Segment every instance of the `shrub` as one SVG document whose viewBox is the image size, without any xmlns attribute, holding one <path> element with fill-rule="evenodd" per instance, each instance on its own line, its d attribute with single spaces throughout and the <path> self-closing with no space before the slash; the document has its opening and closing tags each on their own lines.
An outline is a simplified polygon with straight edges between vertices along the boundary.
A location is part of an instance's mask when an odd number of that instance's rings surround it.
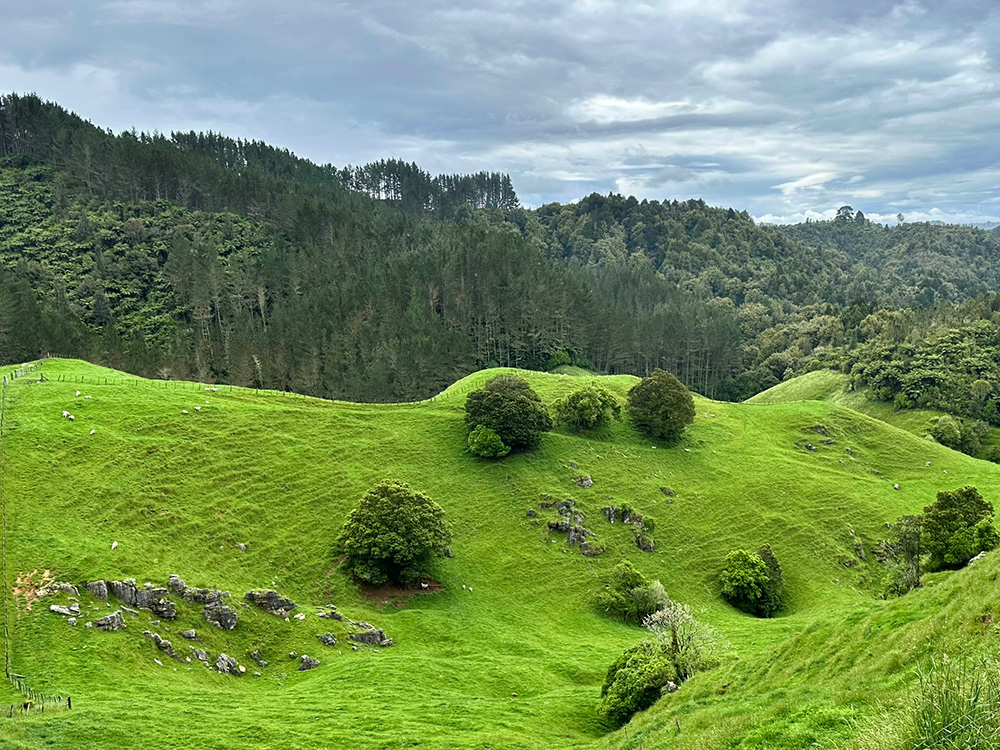
<svg viewBox="0 0 1000 750">
<path fill-rule="evenodd" d="M 923 517 L 918 515 L 907 515 L 899 518 L 896 523 L 889 527 L 889 538 L 881 541 L 879 547 L 879 556 L 885 561 L 889 569 L 883 581 L 883 594 L 888 597 L 900 596 L 921 585 L 920 559 L 923 551 L 922 542 Z"/>
<path fill-rule="evenodd" d="M 648 708 L 660 697 L 662 688 L 669 682 L 675 680 L 676 676 L 667 656 L 653 644 L 645 642 L 627 650 L 610 666 L 601 691 L 602 698 L 597 710 L 602 719 L 616 726 L 624 724 L 638 711 Z"/>
<path fill-rule="evenodd" d="M 620 419 L 620 406 L 613 394 L 600 384 L 590 384 L 575 391 L 555 404 L 555 408 L 558 422 L 572 429 L 592 430 L 604 427 L 613 419 Z"/>
<path fill-rule="evenodd" d="M 767 568 L 767 580 L 762 587 L 762 594 L 757 611 L 761 616 L 770 617 L 784 607 L 784 587 L 783 572 L 779 563 L 769 545 L 764 545 L 756 552 Z"/>
<path fill-rule="evenodd" d="M 670 661 L 678 680 L 685 680 L 700 671 L 714 667 L 718 663 L 723 641 L 713 629 L 695 619 L 690 606 L 669 600 L 666 605 L 646 619 L 643 624 L 650 630 L 661 651 L 667 656 Z"/>
<path fill-rule="evenodd" d="M 654 438 L 672 441 L 678 439 L 685 427 L 693 422 L 695 413 L 693 399 L 691 395 L 675 376 L 666 371 L 657 369 L 648 377 L 643 379 L 629 391 L 627 401 L 628 413 L 639 429 Z"/>
<path fill-rule="evenodd" d="M 651 582 L 628 561 L 624 559 L 613 568 L 604 590 L 597 595 L 596 600 L 599 607 L 610 613 L 621 616 L 623 622 L 627 622 L 633 616 L 637 622 L 654 613 L 669 600 L 661 583 L 657 579 Z"/>
<path fill-rule="evenodd" d="M 758 554 L 739 549 L 731 552 L 726 558 L 724 568 L 720 575 L 723 596 L 732 604 L 743 611 L 760 616 L 767 616 L 763 605 L 766 589 L 770 582 L 767 566 Z"/>
<path fill-rule="evenodd" d="M 483 425 L 478 425 L 468 435 L 468 447 L 470 452 L 477 456 L 487 458 L 496 458 L 506 456 L 510 451 L 510 447 L 506 445 L 495 431 Z"/>
<path fill-rule="evenodd" d="M 401 584 L 410 584 L 426 571 L 433 557 L 444 554 L 451 539 L 450 531 L 445 521 L 443 509 L 429 498 L 401 481 L 383 480 L 368 491 L 348 516 L 338 540 L 346 554 L 345 567 L 361 580 L 377 585 L 390 581 Z"/>
<path fill-rule="evenodd" d="M 470 432 L 481 425 L 494 431 L 504 444 L 514 449 L 535 447 L 540 442 L 541 434 L 552 429 L 552 421 L 540 398 L 523 378 L 513 375 L 499 375 L 488 380 L 482 388 L 472 391 L 467 398 L 465 422 Z"/>
<path fill-rule="evenodd" d="M 963 567 L 969 560 L 981 551 L 994 549 L 1000 541 L 996 530 L 993 526 L 994 508 L 991 502 L 985 501 L 975 487 L 967 486 L 956 490 L 939 492 L 934 503 L 924 508 L 923 525 L 923 544 L 930 556 L 929 565 L 932 570 Z"/>
</svg>

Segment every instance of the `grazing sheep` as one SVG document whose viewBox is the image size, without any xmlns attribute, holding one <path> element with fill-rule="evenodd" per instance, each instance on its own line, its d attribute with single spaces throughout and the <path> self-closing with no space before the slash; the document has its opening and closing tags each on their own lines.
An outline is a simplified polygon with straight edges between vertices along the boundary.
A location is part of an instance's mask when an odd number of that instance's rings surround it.
<svg viewBox="0 0 1000 750">
<path fill-rule="evenodd" d="M 63 418 L 68 418 L 70 415 L 69 411 L 63 410 L 62 415 Z"/>
<path fill-rule="evenodd" d="M 895 490 L 899 490 L 900 488 L 900 487 L 898 483 L 895 483 L 893 489 Z"/>
<path fill-rule="evenodd" d="M 96 432 L 95 428 L 90 431 L 90 435 L 94 435 Z"/>
<path fill-rule="evenodd" d="M 75 419 L 74 415 L 70 414 L 67 418 L 71 421 L 74 421 Z"/>
<path fill-rule="evenodd" d="M 75 394 L 77 398 L 78 397 L 81 395 L 81 391 L 77 390 Z"/>
<path fill-rule="evenodd" d="M 421 582 L 420 585 L 422 589 L 426 589 L 428 588 L 428 584 L 423 582 Z"/>
<path fill-rule="evenodd" d="M 182 412 L 180 412 L 184 415 L 187 415 L 189 412 L 186 410 L 182 410 Z"/>
<path fill-rule="evenodd" d="M 200 412 L 201 408 L 200 406 L 197 406 L 193 408 L 195 411 Z"/>
<path fill-rule="evenodd" d="M 87 395 L 83 397 L 86 399 L 92 399 L 92 395 Z"/>
<path fill-rule="evenodd" d="M 931 462 L 929 461 L 928 460 L 925 464 L 925 467 L 929 467 L 931 466 Z"/>
<path fill-rule="evenodd" d="M 118 542 L 117 541 L 113 541 L 111 545 L 111 550 L 115 550 L 117 548 L 118 544 Z"/>
</svg>

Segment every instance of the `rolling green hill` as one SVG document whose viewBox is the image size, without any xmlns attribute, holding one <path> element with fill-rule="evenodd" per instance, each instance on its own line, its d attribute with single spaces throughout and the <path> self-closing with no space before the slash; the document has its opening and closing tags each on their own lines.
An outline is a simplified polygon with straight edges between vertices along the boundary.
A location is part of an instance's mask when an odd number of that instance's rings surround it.
<svg viewBox="0 0 1000 750">
<path fill-rule="evenodd" d="M 50 359 L 29 368 L 7 388 L 4 454 L 8 533 L 8 586 L 49 575 L 62 581 L 134 579 L 163 586 L 173 572 L 192 586 L 229 589 L 241 621 L 231 634 L 208 627 L 197 606 L 178 601 L 178 621 L 153 624 L 151 613 L 126 614 L 127 630 L 105 634 L 82 624 L 113 610 L 84 592 L 79 626 L 47 610 L 67 594 L 34 601 L 17 595 L 10 611 L 13 667 L 36 689 L 73 696 L 74 710 L 0 722 L 0 740 L 13 747 L 472 747 L 836 747 L 911 685 L 917 660 L 957 633 L 981 601 L 997 600 L 994 559 L 891 604 L 876 601 L 864 585 L 878 571 L 855 558 L 855 538 L 869 549 L 889 519 L 921 509 L 940 490 L 974 483 L 989 500 L 1000 495 L 1000 468 L 953 452 L 865 415 L 829 403 L 729 404 L 696 397 L 697 417 L 678 446 L 657 445 L 641 438 L 627 420 L 594 437 L 550 432 L 537 451 L 488 463 L 464 452 L 463 402 L 467 393 L 497 371 L 479 372 L 418 404 L 372 405 L 322 401 L 288 394 L 138 378 L 75 360 Z M 606 666 L 642 632 L 601 615 L 590 602 L 609 569 L 623 557 L 665 585 L 672 598 L 690 604 L 732 644 L 732 661 L 693 680 L 622 730 L 609 734 L 594 712 Z M 442 589 L 406 599 L 397 591 L 362 591 L 339 571 L 333 544 L 346 514 L 373 483 L 384 477 L 401 478 L 439 502 L 453 527 L 453 557 L 439 563 L 435 576 Z M 772 621 L 749 618 L 722 602 L 716 580 L 723 558 L 732 548 L 771 544 L 785 570 L 790 606 Z M 545 527 L 542 493 L 575 500 L 607 552 L 589 559 Z M 212 659 L 223 650 L 248 667 L 245 677 L 221 675 L 194 662 L 173 662 L 140 633 L 148 628 L 189 652 L 178 631 L 195 627 Z M 657 520 L 655 553 L 640 552 L 627 528 L 606 523 L 600 508 L 625 502 Z M 317 607 L 332 603 L 348 618 L 374 623 L 395 640 L 392 648 L 351 650 L 344 624 L 316 617 Z M 306 620 L 284 620 L 241 605 L 245 590 L 272 587 L 296 601 Z M 548 405 L 588 379 L 521 371 Z M 635 377 L 599 377 L 622 400 Z M 320 668 L 298 673 L 291 651 L 319 658 Z M 269 663 L 259 678 L 248 654 L 256 649 Z M 331 630 L 339 645 L 323 647 L 315 637 Z M 591 475 L 594 487 L 582 490 L 573 479 Z M 975 586 L 976 601 L 961 594 Z"/>
</svg>

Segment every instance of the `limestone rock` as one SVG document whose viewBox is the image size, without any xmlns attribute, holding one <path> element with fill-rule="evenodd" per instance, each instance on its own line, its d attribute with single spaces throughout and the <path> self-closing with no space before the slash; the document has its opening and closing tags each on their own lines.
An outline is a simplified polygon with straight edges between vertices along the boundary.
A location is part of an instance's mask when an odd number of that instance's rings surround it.
<svg viewBox="0 0 1000 750">
<path fill-rule="evenodd" d="M 357 625 L 365 629 L 362 632 L 349 634 L 351 640 L 364 644 L 387 647 L 392 645 L 392 640 L 386 637 L 384 631 L 364 622 L 358 622 Z"/>
<path fill-rule="evenodd" d="M 592 487 L 594 483 L 591 476 L 587 475 L 574 478 L 575 483 L 581 488 L 587 489 Z"/>
<path fill-rule="evenodd" d="M 201 649 L 193 648 L 192 646 L 192 656 L 201 661 L 207 664 L 209 660 L 209 656 L 207 652 Z"/>
<path fill-rule="evenodd" d="M 978 554 L 969 560 L 968 564 L 971 565 L 981 560 L 986 556 L 986 552 L 983 551 Z"/>
<path fill-rule="evenodd" d="M 169 575 L 168 588 L 175 593 L 181 596 L 184 600 L 192 603 L 209 604 L 220 603 L 225 598 L 230 598 L 229 592 L 216 589 L 208 589 L 188 587 L 182 579 L 176 574 Z"/>
<path fill-rule="evenodd" d="M 245 670 L 241 671 L 240 666 L 236 660 L 224 653 L 221 653 L 214 663 L 214 667 L 219 673 L 230 674 L 236 676 L 240 676 Z"/>
<path fill-rule="evenodd" d="M 337 643 L 337 639 L 335 635 L 329 632 L 321 635 L 317 635 L 317 637 L 323 645 L 328 646 L 335 646 Z"/>
<path fill-rule="evenodd" d="M 229 631 L 234 630 L 238 623 L 238 615 L 235 610 L 218 602 L 206 604 L 203 615 L 206 620 L 218 628 Z"/>
<path fill-rule="evenodd" d="M 263 659 L 259 651 L 256 650 L 249 653 L 251 658 L 258 666 L 262 668 L 267 668 L 268 662 Z"/>
<path fill-rule="evenodd" d="M 74 616 L 80 614 L 80 608 L 78 604 L 75 603 L 69 606 L 57 605 L 50 605 L 50 611 L 66 616 Z"/>
<path fill-rule="evenodd" d="M 99 581 L 87 582 L 84 587 L 93 595 L 97 598 L 103 601 L 107 601 L 108 597 L 108 588 L 106 582 L 102 580 L 97 580 Z"/>
<path fill-rule="evenodd" d="M 270 613 L 280 617 L 287 617 L 290 611 L 296 608 L 296 603 L 287 598 L 281 597 L 279 593 L 273 589 L 269 590 L 259 590 L 255 589 L 246 593 L 244 599 L 260 607 Z"/>
<path fill-rule="evenodd" d="M 124 581 L 111 581 L 109 585 L 112 593 L 124 604 L 151 611 L 160 618 L 167 619 L 176 619 L 176 605 L 164 597 L 168 594 L 167 588 L 157 588 L 150 585 L 140 588 L 136 584 L 134 579 L 128 579 Z"/>
<path fill-rule="evenodd" d="M 305 671 L 313 669 L 319 666 L 320 662 L 316 659 L 303 654 L 301 657 L 301 662 L 298 668 L 298 671 Z"/>
<path fill-rule="evenodd" d="M 72 617 L 68 618 L 67 623 L 72 626 L 75 626 L 77 623 L 77 618 L 75 617 Z"/>
<path fill-rule="evenodd" d="M 672 681 L 668 681 L 664 687 L 663 686 L 663 691 L 668 693 L 672 693 L 676 692 L 679 688 L 677 684 Z"/>
<path fill-rule="evenodd" d="M 106 631 L 117 631 L 122 630 L 126 627 L 123 615 L 120 610 L 116 611 L 95 621 L 95 625 L 99 630 Z"/>
<path fill-rule="evenodd" d="M 593 545 L 586 541 L 580 543 L 580 549 L 583 556 L 592 557 L 602 555 L 606 548 Z"/>
<path fill-rule="evenodd" d="M 197 635 L 196 630 L 192 629 L 188 629 L 180 632 L 180 636 L 188 640 L 193 640 L 197 639 Z"/>
</svg>

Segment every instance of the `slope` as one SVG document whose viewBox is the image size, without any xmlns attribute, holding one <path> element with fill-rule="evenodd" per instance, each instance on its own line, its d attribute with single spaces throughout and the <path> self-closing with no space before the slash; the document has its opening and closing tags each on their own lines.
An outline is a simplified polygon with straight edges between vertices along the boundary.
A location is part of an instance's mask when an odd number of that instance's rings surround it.
<svg viewBox="0 0 1000 750">
<path fill-rule="evenodd" d="M 975 483 L 988 498 L 1000 488 L 1000 471 L 862 415 L 824 403 L 726 404 L 696 398 L 697 420 L 677 446 L 652 445 L 624 422 L 595 437 L 547 434 L 539 451 L 488 464 L 465 454 L 462 406 L 466 393 L 496 371 L 478 373 L 420 404 L 371 405 L 328 402 L 281 393 L 138 379 L 75 360 L 46 360 L 9 386 L 5 441 L 10 577 L 47 569 L 66 582 L 134 577 L 161 585 L 175 572 L 193 586 L 228 588 L 238 603 L 244 590 L 271 586 L 298 602 L 307 619 L 286 621 L 236 605 L 242 621 L 232 634 L 210 629 L 194 607 L 179 601 L 177 622 L 153 624 L 151 614 L 126 614 L 128 629 L 117 634 L 70 626 L 41 602 L 29 611 L 19 598 L 13 618 L 13 665 L 36 689 L 74 695 L 74 710 L 0 724 L 0 738 L 12 746 L 141 747 L 343 746 L 360 747 L 566 747 L 590 744 L 606 733 L 593 712 L 605 668 L 640 632 L 597 613 L 589 601 L 614 563 L 625 556 L 726 635 L 742 663 L 762 658 L 818 620 L 834 622 L 872 601 L 861 585 L 865 566 L 854 564 L 854 537 L 874 541 L 885 521 L 920 509 L 940 489 Z M 438 565 L 439 592 L 411 597 L 359 590 L 337 568 L 333 543 L 346 513 L 370 485 L 387 475 L 407 481 L 442 504 L 454 528 L 453 557 Z M 771 543 L 786 572 L 791 602 L 785 615 L 765 622 L 742 616 L 718 598 L 716 574 L 728 550 Z M 138 633 L 148 627 L 187 649 L 177 632 L 194 626 L 213 657 L 224 650 L 255 671 L 247 653 L 258 649 L 270 663 L 259 678 L 222 676 L 196 664 L 170 662 Z M 560 537 L 525 516 L 545 494 L 575 498 L 607 552 L 586 559 Z M 316 618 L 314 605 L 333 603 L 349 618 L 373 622 L 395 640 L 393 648 L 350 650 L 343 626 Z M 607 524 L 599 509 L 613 501 L 657 517 L 656 553 L 640 552 L 628 529 Z M 587 379 L 522 371 L 548 404 Z M 323 664 L 311 672 L 296 672 L 290 651 L 316 656 Z M 636 379 L 617 375 L 599 380 L 622 397 Z M 87 619 L 111 611 L 85 593 L 80 599 Z M 315 636 L 333 628 L 342 643 L 323 648 Z M 590 474 L 595 486 L 582 490 L 572 480 Z"/>
</svg>

